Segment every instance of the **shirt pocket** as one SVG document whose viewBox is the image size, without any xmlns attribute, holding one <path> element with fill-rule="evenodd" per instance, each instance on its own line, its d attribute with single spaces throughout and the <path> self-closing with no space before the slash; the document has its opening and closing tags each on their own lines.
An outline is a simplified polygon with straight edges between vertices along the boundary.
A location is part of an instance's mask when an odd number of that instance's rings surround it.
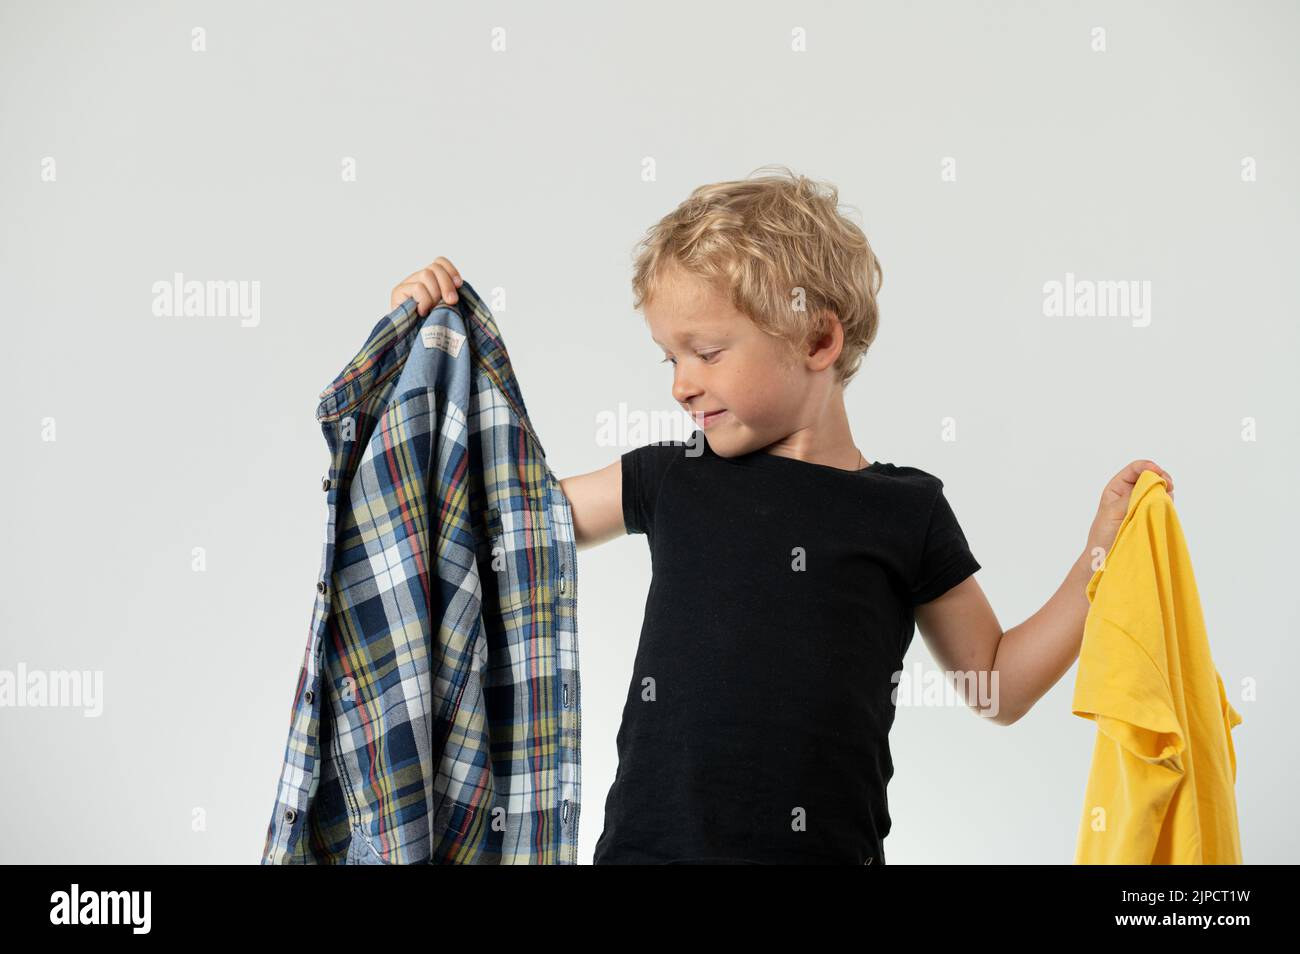
<svg viewBox="0 0 1300 954">
<path fill-rule="evenodd" d="M 526 621 L 521 619 L 534 607 L 545 602 L 551 587 L 551 578 L 558 560 L 548 509 L 544 496 L 528 497 L 519 494 L 509 502 L 502 500 L 487 507 L 480 518 L 482 530 L 478 553 L 478 565 L 483 598 L 482 613 L 489 628 L 497 632 Z"/>
</svg>

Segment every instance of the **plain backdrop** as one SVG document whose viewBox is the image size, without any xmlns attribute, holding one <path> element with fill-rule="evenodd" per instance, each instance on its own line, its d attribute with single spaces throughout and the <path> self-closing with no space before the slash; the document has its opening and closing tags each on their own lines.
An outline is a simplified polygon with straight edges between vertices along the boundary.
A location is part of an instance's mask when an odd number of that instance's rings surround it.
<svg viewBox="0 0 1300 954">
<path fill-rule="evenodd" d="M 400 278 L 444 254 L 496 309 L 529 412 L 559 477 L 597 469 L 632 447 L 600 441 L 600 415 L 672 412 L 671 373 L 630 301 L 631 252 L 638 237 L 698 186 L 778 163 L 835 185 L 884 264 L 880 336 L 846 396 L 855 437 L 867 456 L 937 473 L 983 568 L 977 576 L 1005 628 L 1025 620 L 1053 593 L 1082 546 L 1104 484 L 1131 460 L 1150 457 L 1173 475 L 1216 664 L 1245 723 L 1235 730 L 1242 849 L 1246 863 L 1295 862 L 1297 603 L 1297 259 L 1300 255 L 1297 12 L 1294 3 L 756 3 L 554 4 L 508 3 L 19 3 L 0 6 L 0 294 L 4 348 L 0 668 L 102 672 L 104 710 L 96 719 L 69 708 L 0 708 L 0 860 L 8 862 L 257 862 L 271 815 L 296 676 L 306 644 L 326 511 L 318 483 L 330 460 L 314 415 L 318 395 L 362 344 Z M 888 863 L 1070 863 L 1096 727 L 1070 713 L 1073 668 L 1018 725 L 1000 729 L 957 707 L 902 708 L 894 727 Z M 590 862 L 616 766 L 615 740 L 651 575 L 645 537 L 629 536 L 580 555 L 578 593 L 583 715 L 580 860 Z M 152 286 L 179 273 L 192 280 L 259 283 L 260 320 L 157 316 Z M 1075 279 L 1150 283 L 1150 321 L 1045 315 L 1044 284 Z M 918 634 L 905 663 L 935 668 Z"/>
</svg>

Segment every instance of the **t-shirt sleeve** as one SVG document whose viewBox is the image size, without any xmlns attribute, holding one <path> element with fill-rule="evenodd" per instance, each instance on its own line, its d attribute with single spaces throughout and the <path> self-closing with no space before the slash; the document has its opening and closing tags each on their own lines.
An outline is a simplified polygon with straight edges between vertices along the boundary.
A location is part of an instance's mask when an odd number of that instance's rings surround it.
<svg viewBox="0 0 1300 954">
<path fill-rule="evenodd" d="M 910 589 L 910 599 L 914 606 L 936 599 L 981 568 L 971 551 L 955 514 L 940 486 L 929 515 L 921 556 Z"/>
<path fill-rule="evenodd" d="M 674 459 L 686 453 L 686 444 L 681 441 L 667 441 L 645 445 L 622 454 L 622 506 L 626 533 L 648 534 L 652 532 L 657 501 L 666 474 Z"/>
</svg>

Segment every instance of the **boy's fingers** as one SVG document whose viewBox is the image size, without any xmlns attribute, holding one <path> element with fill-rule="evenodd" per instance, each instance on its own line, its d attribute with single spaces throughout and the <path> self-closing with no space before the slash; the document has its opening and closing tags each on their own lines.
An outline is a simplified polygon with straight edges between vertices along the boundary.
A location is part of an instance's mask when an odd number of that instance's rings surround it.
<svg viewBox="0 0 1300 954">
<path fill-rule="evenodd" d="M 395 308 L 403 302 L 408 297 L 415 299 L 417 306 L 417 313 L 422 316 L 426 316 L 435 305 L 437 300 L 423 282 L 410 282 L 400 285 L 394 292 L 392 306 Z"/>
<path fill-rule="evenodd" d="M 454 281 L 449 273 L 441 266 L 435 263 L 423 270 L 421 274 L 422 279 L 428 284 L 430 291 L 443 300 L 449 302 L 455 302 L 457 298 Z"/>
<path fill-rule="evenodd" d="M 464 282 L 455 267 L 444 257 L 440 256 L 427 266 L 409 275 L 394 289 L 391 299 L 391 307 L 396 308 L 408 297 L 415 298 L 419 315 L 425 316 L 441 301 L 453 303 L 458 300 L 457 287 Z"/>
<path fill-rule="evenodd" d="M 463 283 L 463 279 L 458 271 L 452 263 L 443 256 L 439 256 L 433 263 L 442 266 L 457 286 Z"/>
</svg>

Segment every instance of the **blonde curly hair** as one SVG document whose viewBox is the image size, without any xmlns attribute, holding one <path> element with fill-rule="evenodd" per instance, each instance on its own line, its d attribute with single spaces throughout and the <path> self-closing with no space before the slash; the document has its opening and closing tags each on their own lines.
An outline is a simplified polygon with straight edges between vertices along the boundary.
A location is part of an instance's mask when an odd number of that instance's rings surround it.
<svg viewBox="0 0 1300 954">
<path fill-rule="evenodd" d="M 845 342 L 835 364 L 836 381 L 847 387 L 876 335 L 878 324 L 877 296 L 884 272 L 862 230 L 839 212 L 838 189 L 829 183 L 818 183 L 781 165 L 760 167 L 748 179 L 702 185 L 675 209 L 648 230 L 634 250 L 634 308 L 641 309 L 672 269 L 680 269 L 714 286 L 763 331 L 787 342 L 792 360 L 822 332 L 827 311 L 839 317 Z M 756 172 L 774 167 L 778 174 L 754 177 Z"/>
</svg>

